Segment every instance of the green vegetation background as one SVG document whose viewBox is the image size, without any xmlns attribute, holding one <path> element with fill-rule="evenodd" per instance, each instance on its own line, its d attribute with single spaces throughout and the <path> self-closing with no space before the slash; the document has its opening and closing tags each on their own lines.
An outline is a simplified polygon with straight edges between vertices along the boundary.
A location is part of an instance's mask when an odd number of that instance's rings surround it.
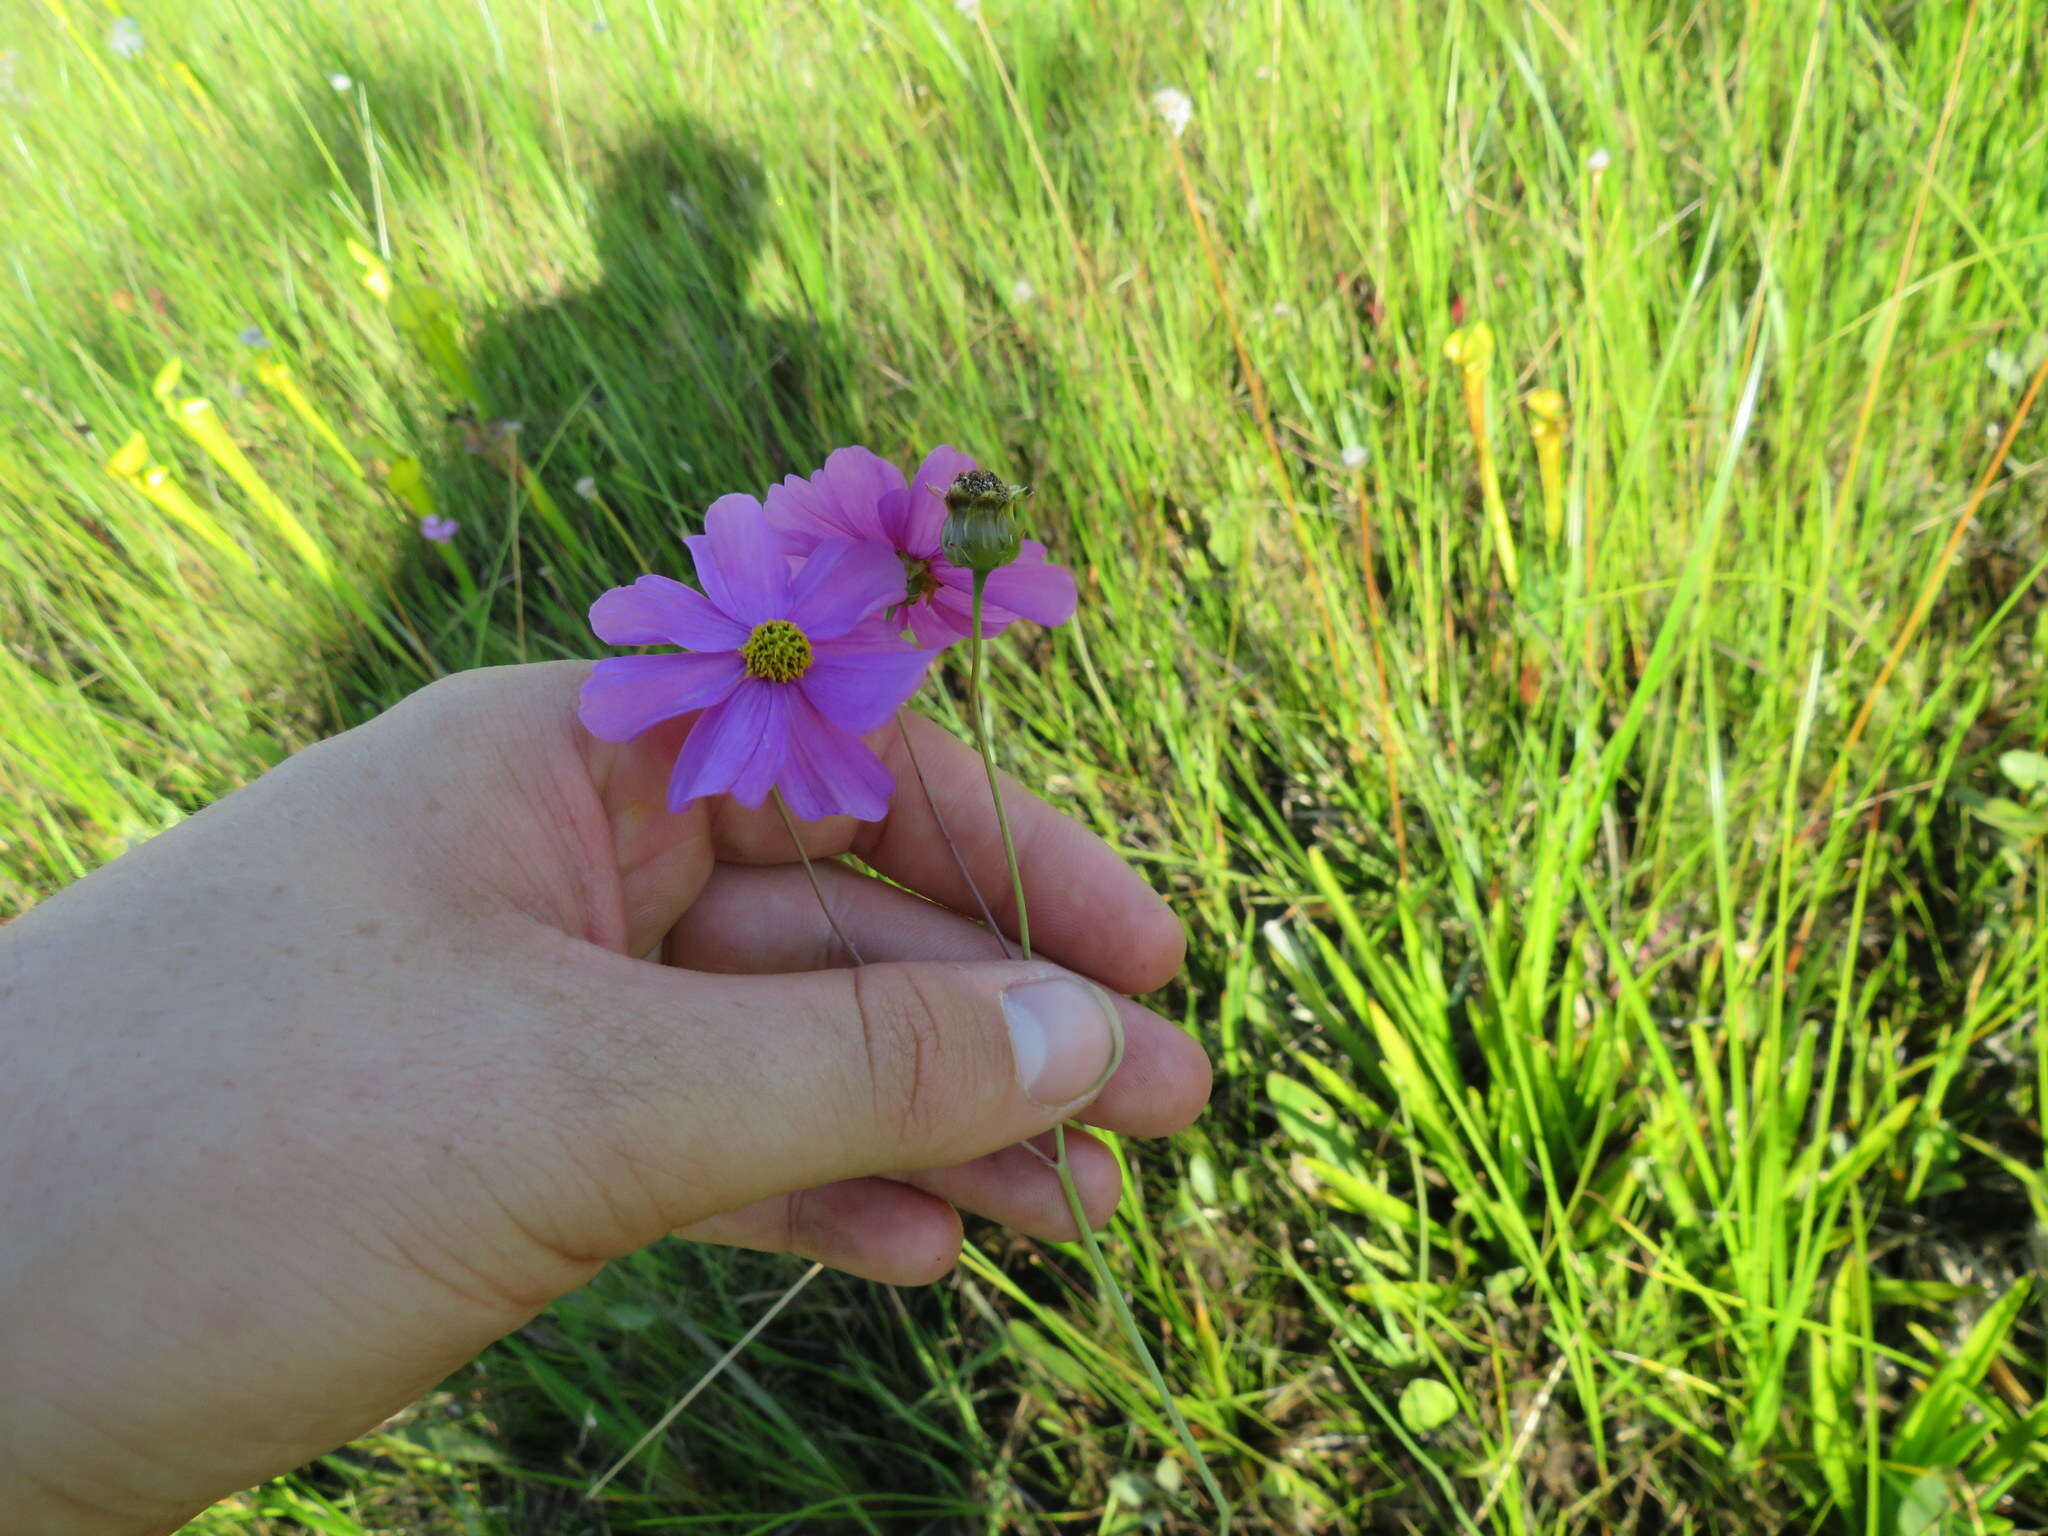
<svg viewBox="0 0 2048 1536">
<path fill-rule="evenodd" d="M 115 11 L 76 0 L 15 0 L 0 20 L 0 801 L 0 910 L 17 910 L 282 758 L 448 669 L 591 652 L 581 612 L 606 584 L 679 563 L 676 538 L 714 495 L 806 469 L 847 440 L 906 460 L 944 439 L 1037 486 L 1039 529 L 1083 576 L 1084 611 L 1067 631 L 1006 637 L 995 669 L 1013 766 L 1127 850 L 1179 903 L 1195 940 L 1185 982 L 1163 999 L 1219 1061 L 1214 1110 L 1173 1146 L 1129 1148 L 1138 1187 L 1108 1245 L 1247 1531 L 2001 1531 L 2048 1522 L 2041 1240 L 2044 779 L 2044 438 L 2033 403 L 2048 290 L 2048 32 L 2037 0 L 1961 4 L 1054 0 L 809 5 L 775 0 L 413 0 L 405 5 L 134 0 L 141 52 L 108 47 Z M 622 1264 L 376 1435 L 202 1518 L 199 1533 L 1200 1530 L 1202 1501 L 1074 1254 L 984 1229 L 958 1278 L 925 1294 L 821 1282 L 595 1507 L 578 1494 L 796 1273 L 794 1263 L 670 1247 Z M 1552 499 L 1521 395 L 1567 398 Z M 1495 351 L 1464 370 L 1444 359 L 1454 328 L 1484 322 Z M 1182 138 L 1148 104 L 1162 86 L 1192 99 Z M 427 508 L 462 525 L 445 551 L 415 531 Z"/>
</svg>

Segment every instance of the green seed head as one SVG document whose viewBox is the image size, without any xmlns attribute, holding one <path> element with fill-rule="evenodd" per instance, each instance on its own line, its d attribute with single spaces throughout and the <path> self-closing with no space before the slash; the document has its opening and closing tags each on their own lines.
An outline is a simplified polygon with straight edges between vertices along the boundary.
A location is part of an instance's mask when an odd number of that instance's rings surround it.
<svg viewBox="0 0 2048 1536">
<path fill-rule="evenodd" d="M 958 476 L 945 495 L 948 513 L 942 532 L 942 545 L 946 558 L 955 565 L 983 575 L 1015 561 L 1021 549 L 1021 536 L 1014 513 L 1014 504 L 1030 493 L 1027 486 L 1009 484 L 989 471 L 977 469 Z"/>
<path fill-rule="evenodd" d="M 751 632 L 740 653 L 748 676 L 772 682 L 792 682 L 804 675 L 812 665 L 813 655 L 809 639 L 793 624 L 783 619 L 760 623 Z"/>
</svg>

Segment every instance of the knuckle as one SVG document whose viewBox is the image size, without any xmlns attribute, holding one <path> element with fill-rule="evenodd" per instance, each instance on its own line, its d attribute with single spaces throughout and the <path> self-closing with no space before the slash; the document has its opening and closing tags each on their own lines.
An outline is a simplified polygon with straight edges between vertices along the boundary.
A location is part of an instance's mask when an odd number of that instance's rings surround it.
<svg viewBox="0 0 2048 1536">
<path fill-rule="evenodd" d="M 853 976 L 877 1129 L 894 1134 L 905 1146 L 922 1146 L 936 1134 L 958 1065 L 955 1052 L 949 1048 L 944 1009 L 925 979 L 911 967 L 857 968 Z"/>
<path fill-rule="evenodd" d="M 783 1205 L 782 1233 L 780 1243 L 780 1250 L 796 1256 L 811 1256 L 815 1226 L 809 1206 L 809 1190 L 798 1190 L 787 1196 Z"/>
</svg>

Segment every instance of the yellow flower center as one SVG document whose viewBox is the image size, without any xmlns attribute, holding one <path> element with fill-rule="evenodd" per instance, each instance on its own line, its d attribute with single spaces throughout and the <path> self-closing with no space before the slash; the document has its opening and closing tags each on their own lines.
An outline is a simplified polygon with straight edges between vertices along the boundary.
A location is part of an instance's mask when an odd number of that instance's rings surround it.
<svg viewBox="0 0 2048 1536">
<path fill-rule="evenodd" d="M 742 648 L 741 656 L 749 676 L 773 682 L 791 682 L 801 677 L 811 667 L 813 655 L 809 639 L 793 624 L 784 620 L 773 620 L 756 625 Z"/>
</svg>

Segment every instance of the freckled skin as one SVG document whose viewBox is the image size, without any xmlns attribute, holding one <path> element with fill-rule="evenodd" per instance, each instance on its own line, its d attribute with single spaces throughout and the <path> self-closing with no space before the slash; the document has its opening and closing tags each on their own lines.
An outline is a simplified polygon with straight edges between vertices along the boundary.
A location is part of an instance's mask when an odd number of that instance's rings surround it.
<svg viewBox="0 0 2048 1536">
<path fill-rule="evenodd" d="M 870 965 L 847 971 L 775 813 L 708 801 L 668 815 L 665 785 L 687 721 L 618 747 L 592 741 L 575 722 L 582 663 L 472 673 L 438 683 L 367 726 L 315 747 L 0 929 L 0 1527 L 32 1536 L 157 1536 L 214 1500 L 360 1434 L 603 1265 L 667 1233 L 804 1254 L 892 1284 L 934 1280 L 959 1250 L 959 1206 L 1053 1239 L 1074 1235 L 1056 1182 L 1019 1143 L 1074 1115 L 1130 1135 L 1164 1134 L 1191 1119 L 1206 1096 L 1207 1065 L 1193 1041 L 1133 1003 L 1115 1003 L 1124 1063 L 1089 1099 L 1042 1106 L 1019 1083 L 1000 1000 L 1007 988 L 1081 972 L 1120 992 L 1161 986 L 1180 962 L 1179 925 L 1113 852 L 1018 789 L 1007 791 L 1031 881 L 1033 927 L 1055 964 L 996 964 L 924 802 L 899 801 L 883 824 L 810 823 L 804 841 Z M 924 722 L 912 722 L 933 795 L 960 811 L 985 792 L 973 754 Z M 1108 1149 L 1075 1134 L 1076 1172 L 1090 1216 L 1105 1220 L 1118 1186 Z M 962 844 L 993 900 L 1006 888 L 992 841 Z M 829 863 L 849 851 L 929 900 Z"/>
</svg>

